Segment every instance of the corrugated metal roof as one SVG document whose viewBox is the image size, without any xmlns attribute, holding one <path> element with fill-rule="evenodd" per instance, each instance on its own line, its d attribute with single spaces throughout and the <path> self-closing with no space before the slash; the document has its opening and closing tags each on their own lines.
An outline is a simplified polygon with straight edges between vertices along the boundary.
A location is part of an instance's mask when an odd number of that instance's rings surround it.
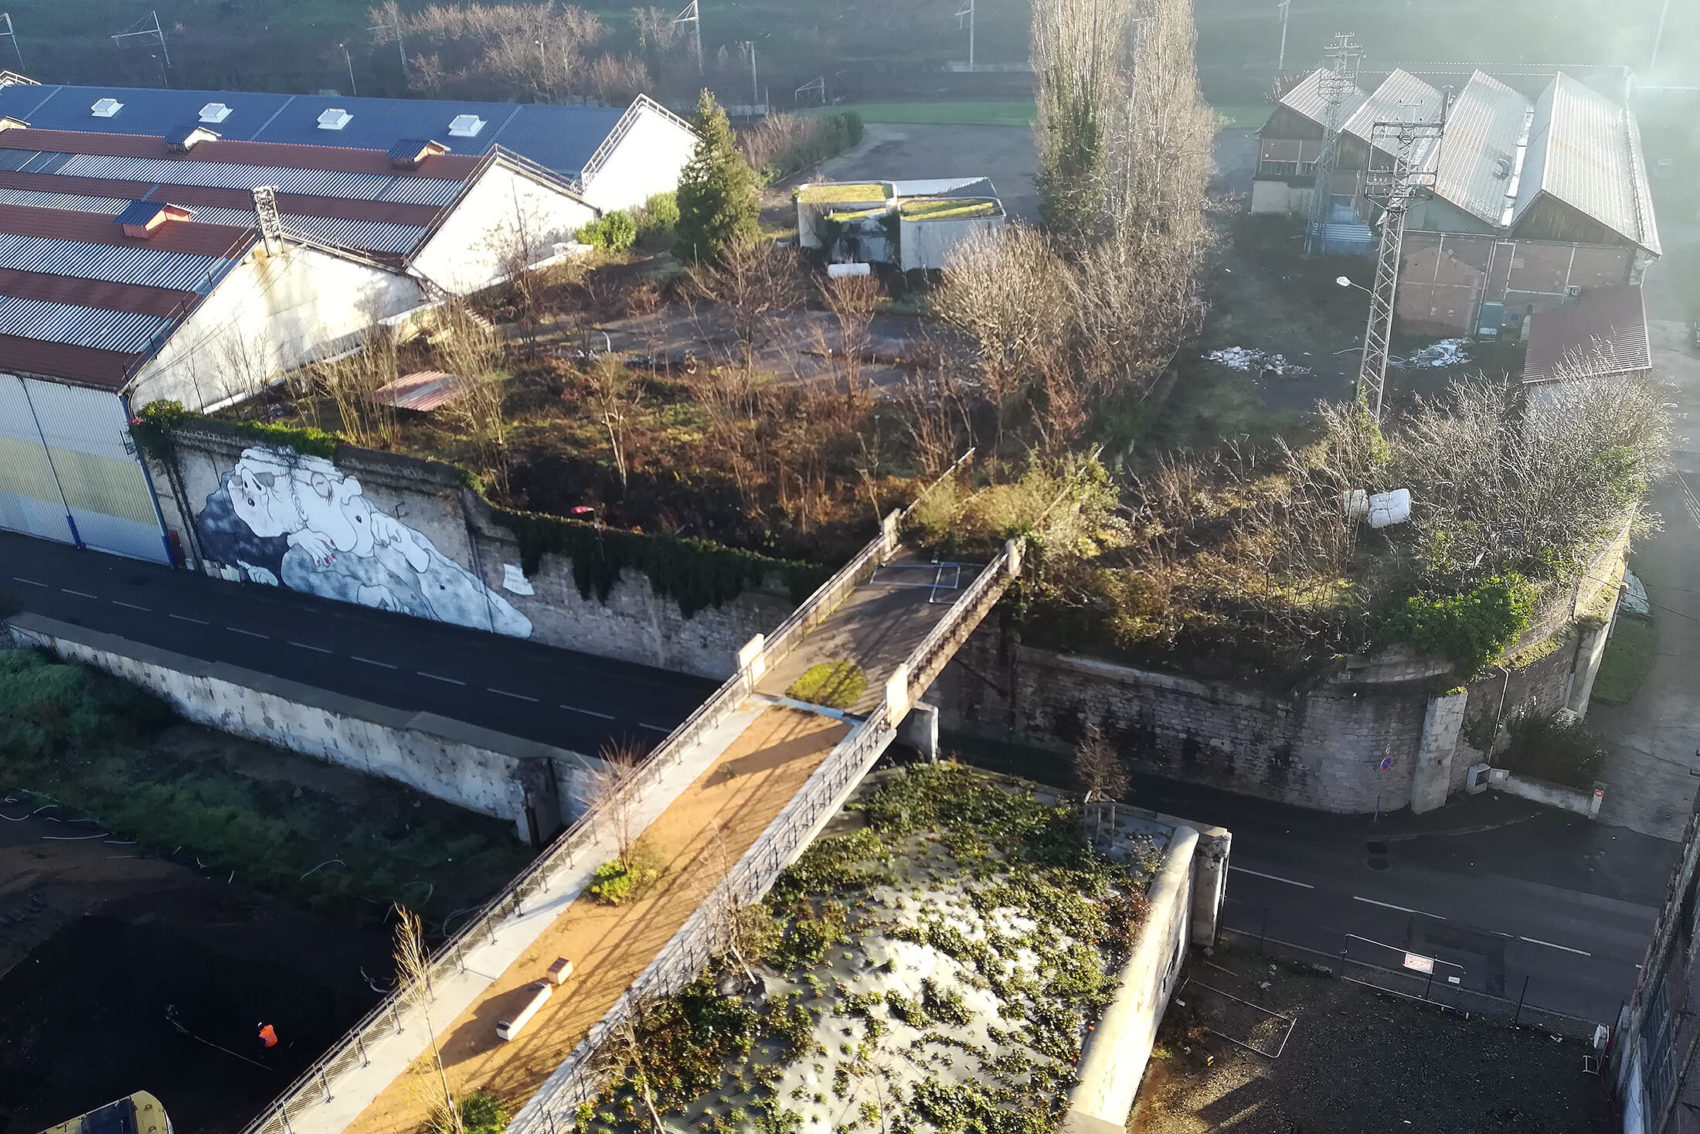
<svg viewBox="0 0 1700 1134">
<path fill-rule="evenodd" d="M 0 268 L 59 274 L 118 283 L 127 283 L 199 292 L 224 262 L 220 257 L 177 253 L 151 247 L 128 247 L 48 237 L 0 233 Z"/>
<path fill-rule="evenodd" d="M 457 399 L 466 392 L 461 379 L 440 371 L 418 371 L 399 377 L 379 387 L 370 397 L 371 401 L 417 412 L 430 412 Z"/>
<path fill-rule="evenodd" d="M 211 126 L 225 139 L 385 151 L 402 137 L 428 137 L 448 144 L 456 154 L 481 155 L 498 143 L 554 171 L 574 177 L 614 127 L 624 108 L 413 99 L 393 99 L 219 91 L 193 91 L 84 86 L 13 86 L 0 88 L 0 114 L 14 115 L 41 129 L 95 131 L 156 137 L 198 120 L 201 107 L 214 101 L 226 104 L 232 113 Z M 475 137 L 450 137 L 449 122 L 466 113 L 487 122 Z M 318 116 L 332 107 L 347 110 L 353 117 L 340 131 L 318 130 Z M 93 118 L 89 108 L 102 96 L 125 104 L 113 118 Z"/>
<path fill-rule="evenodd" d="M 1325 127 L 1328 109 L 1323 93 L 1323 76 L 1327 73 L 1326 69 L 1318 68 L 1292 87 L 1280 100 L 1280 104 Z M 1339 122 L 1345 122 L 1362 106 L 1369 96 L 1354 83 L 1346 92 L 1341 101 Z"/>
<path fill-rule="evenodd" d="M 1342 130 L 1368 143 L 1372 142 L 1373 127 L 1378 122 L 1415 121 L 1433 121 L 1438 117 L 1444 97 L 1441 92 L 1419 78 L 1401 69 L 1395 69 L 1387 77 L 1346 120 Z"/>
<path fill-rule="evenodd" d="M 170 320 L 132 312 L 122 312 L 31 298 L 0 296 L 0 335 L 24 336 L 63 344 L 138 354 L 148 346 L 153 337 L 170 324 Z"/>
<path fill-rule="evenodd" d="M 1515 202 L 1514 221 L 1520 220 L 1542 193 L 1547 193 L 1656 255 L 1660 249 L 1638 127 L 1631 112 L 1579 81 L 1560 72 L 1537 99 L 1526 159 Z"/>
<path fill-rule="evenodd" d="M 1448 112 L 1444 141 L 1440 149 L 1434 193 L 1491 225 L 1499 225 L 1520 163 L 1519 146 L 1529 125 L 1533 105 L 1513 88 L 1477 70 L 1459 93 Z"/>
<path fill-rule="evenodd" d="M 138 355 L 63 344 L 35 338 L 0 335 L 0 359 L 8 373 L 37 375 L 113 390 L 119 389 L 139 359 Z"/>
<path fill-rule="evenodd" d="M 0 268 L 0 295 L 53 300 L 83 306 L 103 308 L 116 311 L 130 311 L 162 318 L 172 318 L 182 313 L 198 298 L 195 292 L 100 281 Z"/>
<path fill-rule="evenodd" d="M 1577 304 L 1531 315 L 1523 381 L 1530 383 L 1558 380 L 1561 371 L 1571 367 L 1580 376 L 1606 376 L 1650 369 L 1652 365 L 1648 330 L 1641 288 L 1633 285 L 1585 290 Z"/>
</svg>

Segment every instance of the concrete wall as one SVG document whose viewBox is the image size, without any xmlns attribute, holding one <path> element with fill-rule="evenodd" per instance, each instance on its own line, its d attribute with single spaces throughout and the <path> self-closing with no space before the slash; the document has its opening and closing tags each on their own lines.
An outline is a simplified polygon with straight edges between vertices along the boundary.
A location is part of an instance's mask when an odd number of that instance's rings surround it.
<svg viewBox="0 0 1700 1134">
<path fill-rule="evenodd" d="M 1635 254 L 1629 247 L 1509 239 L 1488 235 L 1468 235 L 1414 230 L 1406 232 L 1396 312 L 1401 330 L 1410 333 L 1446 335 L 1471 333 L 1482 302 L 1504 302 L 1510 311 L 1549 310 L 1565 303 L 1569 286 L 1588 288 L 1629 283 L 1636 269 Z"/>
<path fill-rule="evenodd" d="M 779 578 L 724 605 L 685 617 L 673 599 L 657 596 L 642 573 L 626 571 L 605 602 L 580 595 L 569 558 L 546 554 L 533 577 L 524 576 L 518 544 L 447 465 L 344 447 L 335 463 L 305 457 L 288 462 L 277 452 L 212 426 L 180 428 L 169 460 L 151 462 L 166 522 L 193 567 L 233 580 L 293 589 L 504 633 L 604 656 L 717 679 L 732 674 L 739 646 L 784 621 L 794 607 Z M 289 533 L 261 537 L 242 516 L 242 512 L 287 515 Z M 309 552 L 315 526 L 338 540 L 334 562 L 320 565 Z M 283 500 L 274 509 L 260 496 L 232 495 L 234 485 L 280 494 L 287 480 L 302 505 Z M 396 536 L 387 547 L 360 539 L 350 520 L 361 526 L 377 525 Z M 422 570 L 398 557 L 397 548 L 407 548 Z"/>
<path fill-rule="evenodd" d="M 555 243 L 570 240 L 582 226 L 598 218 L 597 210 L 557 186 L 498 162 L 490 165 L 472 186 L 467 189 L 448 218 L 413 259 L 412 269 L 448 292 L 465 295 L 502 281 L 519 263 L 529 264 L 549 256 Z"/>
<path fill-rule="evenodd" d="M 1257 179 L 1252 182 L 1250 209 L 1251 214 L 1308 215 L 1313 189 L 1309 184 L 1295 186 L 1282 179 Z"/>
<path fill-rule="evenodd" d="M 513 822 L 521 840 L 547 839 L 571 818 L 576 806 L 571 795 L 562 798 L 561 783 L 577 783 L 578 754 L 426 713 L 408 713 L 229 665 L 205 661 L 29 614 L 8 621 L 13 641 L 105 670 L 156 693 L 187 719 L 407 785 L 446 802 Z"/>
<path fill-rule="evenodd" d="M 630 128 L 586 181 L 583 196 L 596 208 L 605 211 L 642 205 L 651 195 L 676 190 L 681 171 L 692 155 L 697 140 L 694 133 L 667 113 L 640 99 L 626 113 L 632 118 Z"/>
<path fill-rule="evenodd" d="M 293 244 L 285 255 L 273 256 L 253 250 L 222 280 L 135 377 L 131 401 L 135 409 L 161 399 L 177 400 L 192 410 L 253 393 L 285 371 L 348 348 L 358 334 L 375 321 L 419 305 L 422 294 L 418 281 L 382 268 Z"/>
<path fill-rule="evenodd" d="M 1193 859 L 1200 835 L 1192 827 L 1175 827 L 1162 863 L 1146 892 L 1150 904 L 1129 957 L 1118 976 L 1115 995 L 1085 1043 L 1062 1129 L 1067 1134 L 1119 1134 L 1124 1130 L 1170 996 L 1177 985 L 1188 944 L 1193 881 Z"/>
</svg>

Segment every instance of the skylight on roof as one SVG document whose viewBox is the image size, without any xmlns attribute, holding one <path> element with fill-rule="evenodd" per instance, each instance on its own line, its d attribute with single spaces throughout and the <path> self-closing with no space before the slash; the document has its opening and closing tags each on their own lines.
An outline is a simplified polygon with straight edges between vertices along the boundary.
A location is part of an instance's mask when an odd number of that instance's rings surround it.
<svg viewBox="0 0 1700 1134">
<path fill-rule="evenodd" d="M 104 97 L 92 104 L 91 112 L 94 117 L 110 118 L 116 115 L 122 108 L 124 104 L 110 97 Z"/>
<path fill-rule="evenodd" d="M 318 128 L 325 130 L 341 130 L 352 120 L 352 113 L 340 108 L 330 108 L 321 113 L 317 120 Z"/>
<path fill-rule="evenodd" d="M 222 123 L 231 113 L 233 109 L 224 103 L 212 102 L 202 107 L 199 114 L 199 121 L 203 123 Z"/>
<path fill-rule="evenodd" d="M 455 117 L 451 120 L 448 131 L 451 136 L 458 137 L 474 137 L 487 125 L 485 120 L 473 114 L 463 114 Z"/>
</svg>

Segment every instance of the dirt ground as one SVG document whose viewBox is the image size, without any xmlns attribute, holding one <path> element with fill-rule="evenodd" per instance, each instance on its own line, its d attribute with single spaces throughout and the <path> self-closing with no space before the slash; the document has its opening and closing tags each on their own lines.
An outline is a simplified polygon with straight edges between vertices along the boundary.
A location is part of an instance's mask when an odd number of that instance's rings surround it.
<svg viewBox="0 0 1700 1134">
<path fill-rule="evenodd" d="M 1602 1078 L 1584 1070 L 1585 1043 L 1440 1010 L 1239 949 L 1217 949 L 1215 958 L 1190 957 L 1187 982 L 1172 1000 L 1128 1126 L 1129 1134 L 1495 1134 L 1602 1134 L 1615 1128 Z"/>
<path fill-rule="evenodd" d="M 222 1134 L 240 1127 L 377 1000 L 391 973 L 387 904 L 327 887 L 286 897 L 245 884 L 243 870 L 196 858 L 195 847 L 142 846 L 73 810 L 14 789 L 0 801 L 0 1134 L 27 1134 L 135 1090 L 148 1089 L 162 1100 L 179 1134 Z M 295 850 L 307 865 L 341 857 L 365 865 L 385 863 L 409 882 L 403 895 L 417 902 L 429 898 L 433 932 L 446 912 L 486 900 L 525 855 L 467 854 L 494 824 L 391 783 L 185 723 L 159 734 L 154 751 L 169 752 L 177 783 L 194 779 L 213 799 L 195 819 L 210 829 L 260 800 L 299 811 Z M 400 848 L 410 829 L 425 831 L 466 861 L 431 864 Z M 281 1043 L 267 1051 L 255 1035 L 261 1022 L 274 1025 Z M 368 843 L 387 838 L 398 846 L 387 859 L 372 855 Z M 341 824 L 323 814 L 327 796 L 347 808 Z M 244 782 L 259 785 L 251 797 L 238 790 Z M 288 879 L 303 872 L 292 854 Z"/>
</svg>

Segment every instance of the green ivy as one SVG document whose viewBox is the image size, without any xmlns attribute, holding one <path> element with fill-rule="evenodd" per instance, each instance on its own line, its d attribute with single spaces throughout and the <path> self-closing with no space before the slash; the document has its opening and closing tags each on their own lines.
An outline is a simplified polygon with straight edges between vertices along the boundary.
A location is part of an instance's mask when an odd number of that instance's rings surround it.
<svg viewBox="0 0 1700 1134">
<path fill-rule="evenodd" d="M 674 599 L 686 617 L 736 598 L 748 587 L 759 586 L 769 572 L 778 572 L 785 581 L 793 603 L 800 603 L 832 573 L 826 567 L 795 561 L 783 561 L 704 540 L 633 532 L 553 516 L 497 508 L 495 518 L 512 532 L 519 545 L 522 570 L 529 576 L 536 574 L 545 553 L 569 557 L 580 596 L 606 602 L 623 569 L 630 568 L 645 573 L 657 595 Z"/>
<path fill-rule="evenodd" d="M 333 459 L 345 442 L 340 435 L 315 428 L 287 426 L 268 423 L 212 419 L 186 410 L 178 401 L 163 400 L 150 403 L 142 408 L 131 424 L 132 433 L 139 444 L 153 454 L 162 455 L 170 451 L 172 430 L 185 421 L 213 422 L 232 433 L 274 447 L 290 446 L 298 454 Z"/>
<path fill-rule="evenodd" d="M 1387 624 L 1383 642 L 1406 641 L 1425 652 L 1442 653 L 1454 663 L 1458 677 L 1468 680 L 1487 668 L 1529 625 L 1539 597 L 1535 585 L 1515 572 L 1489 578 L 1468 592 L 1436 597 L 1410 596 Z"/>
</svg>

